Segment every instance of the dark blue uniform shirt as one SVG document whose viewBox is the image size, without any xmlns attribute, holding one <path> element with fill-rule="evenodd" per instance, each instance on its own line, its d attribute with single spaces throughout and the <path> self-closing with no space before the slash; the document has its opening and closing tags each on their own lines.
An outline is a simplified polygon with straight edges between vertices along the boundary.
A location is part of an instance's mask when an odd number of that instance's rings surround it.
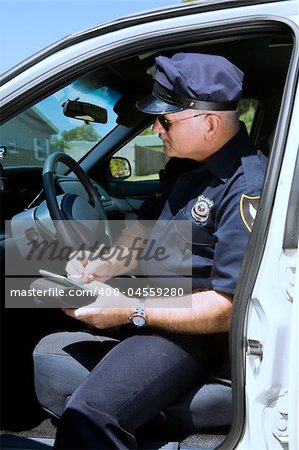
<svg viewBox="0 0 299 450">
<path fill-rule="evenodd" d="M 139 220 L 152 219 L 160 221 L 187 221 L 192 223 L 192 239 L 190 239 L 191 234 L 183 231 L 179 226 L 167 227 L 154 227 L 150 236 L 157 240 L 157 245 L 163 243 L 166 247 L 170 245 L 176 248 L 176 257 L 171 259 L 172 267 L 169 262 L 143 261 L 143 270 L 146 275 L 159 273 L 162 277 L 171 276 L 176 272 L 180 277 L 184 271 L 183 266 L 188 259 L 186 255 L 191 254 L 192 264 L 192 289 L 204 290 L 208 289 L 233 294 L 239 275 L 243 257 L 255 216 L 262 187 L 267 161 L 265 156 L 250 144 L 245 126 L 241 123 L 241 130 L 205 163 L 199 163 L 191 159 L 171 158 L 166 165 L 161 181 L 161 188 L 156 197 L 145 201 L 141 208 Z"/>
</svg>

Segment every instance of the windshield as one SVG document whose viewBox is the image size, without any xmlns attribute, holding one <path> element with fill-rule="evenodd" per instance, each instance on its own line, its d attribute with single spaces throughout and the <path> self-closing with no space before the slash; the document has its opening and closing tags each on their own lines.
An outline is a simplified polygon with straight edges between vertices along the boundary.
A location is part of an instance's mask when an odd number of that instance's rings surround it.
<svg viewBox="0 0 299 450">
<path fill-rule="evenodd" d="M 14 117 L 0 127 L 0 144 L 6 147 L 7 151 L 2 163 L 5 167 L 12 166 L 42 166 L 48 155 L 57 151 L 66 153 L 78 162 L 85 155 L 117 125 L 116 121 L 117 116 L 112 109 L 121 95 L 108 86 L 87 86 L 81 80 L 77 80 Z M 77 100 L 107 109 L 107 123 L 91 123 L 65 116 L 63 112 L 63 105 L 68 100 Z"/>
</svg>

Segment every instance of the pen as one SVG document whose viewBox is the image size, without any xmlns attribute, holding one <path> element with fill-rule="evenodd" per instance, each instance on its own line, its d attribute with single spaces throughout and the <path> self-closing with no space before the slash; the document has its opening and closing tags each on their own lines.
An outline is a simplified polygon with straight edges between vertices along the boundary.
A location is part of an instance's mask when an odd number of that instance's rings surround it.
<svg viewBox="0 0 299 450">
<path fill-rule="evenodd" d="M 94 278 L 93 275 L 76 274 L 67 274 L 67 277 L 71 279 L 78 280 L 82 278 L 83 277 L 85 277 L 89 279 L 93 279 Z"/>
</svg>

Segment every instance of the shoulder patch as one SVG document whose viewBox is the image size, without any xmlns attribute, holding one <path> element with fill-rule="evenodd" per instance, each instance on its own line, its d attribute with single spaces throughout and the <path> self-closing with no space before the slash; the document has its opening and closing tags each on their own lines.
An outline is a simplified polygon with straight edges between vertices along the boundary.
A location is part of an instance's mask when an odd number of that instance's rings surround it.
<svg viewBox="0 0 299 450">
<path fill-rule="evenodd" d="M 257 212 L 258 207 L 260 198 L 260 196 L 250 196 L 243 194 L 242 195 L 240 201 L 240 212 L 242 219 L 243 222 L 247 229 L 251 232 Z"/>
</svg>

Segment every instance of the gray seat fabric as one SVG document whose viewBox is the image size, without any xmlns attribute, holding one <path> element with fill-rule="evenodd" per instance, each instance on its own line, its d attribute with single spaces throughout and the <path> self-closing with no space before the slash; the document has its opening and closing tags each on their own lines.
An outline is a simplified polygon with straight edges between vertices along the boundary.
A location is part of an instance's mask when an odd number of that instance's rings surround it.
<svg viewBox="0 0 299 450">
<path fill-rule="evenodd" d="M 210 380 L 200 388 L 194 389 L 164 411 L 166 426 L 173 429 L 179 428 L 191 432 L 199 432 L 206 429 L 229 427 L 232 421 L 232 400 L 231 387 L 229 382 L 219 382 Z"/>
</svg>

